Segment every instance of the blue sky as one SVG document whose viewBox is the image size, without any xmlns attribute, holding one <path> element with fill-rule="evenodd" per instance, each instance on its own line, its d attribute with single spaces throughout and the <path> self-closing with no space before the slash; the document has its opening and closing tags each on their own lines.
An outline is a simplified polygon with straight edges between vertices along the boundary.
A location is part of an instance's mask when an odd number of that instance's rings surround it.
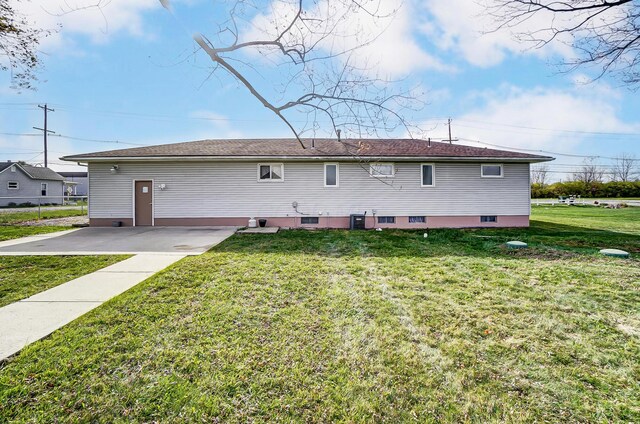
<svg viewBox="0 0 640 424">
<path fill-rule="evenodd" d="M 47 103 L 56 110 L 49 115 L 49 128 L 66 137 L 49 137 L 51 168 L 58 170 L 75 170 L 57 159 L 65 154 L 210 138 L 291 137 L 290 131 L 241 86 L 222 71 L 210 78 L 210 60 L 197 48 L 191 37 L 195 31 L 210 35 L 223 15 L 221 3 L 208 0 L 174 0 L 172 14 L 162 8 L 158 0 L 110 0 L 99 10 L 91 8 L 60 15 L 61 0 L 21 2 L 20 9 L 39 26 L 51 28 L 60 22 L 61 30 L 42 42 L 43 65 L 36 91 L 17 92 L 9 88 L 9 74 L 0 74 L 0 160 L 22 160 L 42 164 L 42 137 L 12 134 L 34 134 L 33 126 L 42 126 L 42 112 L 36 105 Z M 425 90 L 427 106 L 409 117 L 425 130 L 424 134 L 437 140 L 447 136 L 446 119 L 452 118 L 453 135 L 465 144 L 537 150 L 598 157 L 603 166 L 611 166 L 610 158 L 625 152 L 640 158 L 640 102 L 636 93 L 605 77 L 594 83 L 586 83 L 593 71 L 585 69 L 570 73 L 560 73 L 554 64 L 573 53 L 560 43 L 535 51 L 515 42 L 508 32 L 485 33 L 490 23 L 473 0 L 436 0 L 395 2 L 384 0 L 384 7 L 400 7 L 383 35 L 359 54 L 381 74 Z M 283 80 L 279 73 L 257 57 L 247 57 L 263 75 L 252 74 L 257 85 L 266 89 L 275 81 Z M 582 161 L 581 157 L 559 156 L 551 166 L 557 180 Z M 270 15 L 269 2 L 264 0 L 262 14 Z M 292 112 L 289 116 L 295 123 L 305 117 Z M 95 1 L 75 0 L 78 5 Z"/>
</svg>

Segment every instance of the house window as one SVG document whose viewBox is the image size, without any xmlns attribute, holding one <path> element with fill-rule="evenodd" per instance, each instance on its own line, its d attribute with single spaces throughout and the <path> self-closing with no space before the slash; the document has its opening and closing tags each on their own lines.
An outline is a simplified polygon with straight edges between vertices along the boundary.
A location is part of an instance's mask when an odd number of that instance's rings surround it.
<svg viewBox="0 0 640 424">
<path fill-rule="evenodd" d="M 339 184 L 339 165 L 336 163 L 324 163 L 324 187 L 337 187 Z"/>
<path fill-rule="evenodd" d="M 421 187 L 431 187 L 435 185 L 434 176 L 434 164 L 421 164 Z"/>
<path fill-rule="evenodd" d="M 47 196 L 48 183 L 41 183 L 41 196 Z"/>
<path fill-rule="evenodd" d="M 258 164 L 258 181 L 261 182 L 271 181 L 282 182 L 284 179 L 284 165 L 280 163 L 281 164 Z"/>
<path fill-rule="evenodd" d="M 496 223 L 497 221 L 497 216 L 481 216 L 479 220 L 483 223 Z"/>
<path fill-rule="evenodd" d="M 381 216 L 377 217 L 377 222 L 380 224 L 394 224 L 395 222 L 395 217 L 393 216 Z"/>
<path fill-rule="evenodd" d="M 301 224 L 318 224 L 319 222 L 319 217 L 302 217 L 301 220 Z"/>
<path fill-rule="evenodd" d="M 425 223 L 426 221 L 426 220 L 425 216 L 409 216 L 408 221 L 410 223 Z"/>
<path fill-rule="evenodd" d="M 13 189 L 11 190 L 19 189 L 19 182 L 15 181 L 8 181 L 7 185 L 7 189 Z"/>
<path fill-rule="evenodd" d="M 484 164 L 482 165 L 481 166 L 481 176 L 484 177 L 491 177 L 496 178 L 503 177 L 503 165 L 501 164 Z"/>
<path fill-rule="evenodd" d="M 16 172 L 16 168 L 15 165 L 12 165 L 10 168 L 10 172 L 14 173 Z"/>
<path fill-rule="evenodd" d="M 394 176 L 394 163 L 371 163 L 370 166 L 370 176 L 375 177 L 381 177 L 385 178 Z"/>
</svg>

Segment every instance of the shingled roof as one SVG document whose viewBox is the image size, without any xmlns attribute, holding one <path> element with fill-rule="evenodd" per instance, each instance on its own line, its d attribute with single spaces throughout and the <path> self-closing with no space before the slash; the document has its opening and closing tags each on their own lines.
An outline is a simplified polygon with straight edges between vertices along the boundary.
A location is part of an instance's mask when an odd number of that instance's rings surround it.
<svg viewBox="0 0 640 424">
<path fill-rule="evenodd" d="M 486 159 L 513 160 L 527 162 L 539 162 L 553 160 L 552 157 L 502 150 L 484 148 L 415 139 L 350 139 L 339 141 L 335 139 L 302 139 L 306 148 L 302 148 L 296 139 L 213 139 L 206 140 L 115 150 L 65 156 L 60 159 L 70 161 L 95 161 L 113 159 L 132 160 L 177 158 L 223 158 L 227 159 L 244 158 L 302 159 L 307 158 L 365 158 L 468 159 Z"/>
<path fill-rule="evenodd" d="M 0 172 L 12 166 L 17 166 L 24 171 L 24 172 L 30 179 L 39 180 L 63 181 L 65 177 L 63 177 L 54 171 L 48 168 L 42 167 L 38 167 L 30 165 L 20 162 L 5 162 L 0 164 Z"/>
</svg>

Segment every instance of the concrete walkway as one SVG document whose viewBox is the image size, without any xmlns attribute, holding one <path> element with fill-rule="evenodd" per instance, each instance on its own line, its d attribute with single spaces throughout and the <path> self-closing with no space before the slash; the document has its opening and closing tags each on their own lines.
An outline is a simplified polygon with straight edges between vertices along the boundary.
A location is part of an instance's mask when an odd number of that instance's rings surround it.
<svg viewBox="0 0 640 424">
<path fill-rule="evenodd" d="M 37 294 L 28 298 L 0 308 L 0 360 L 13 355 L 29 344 L 42 338 L 105 302 L 129 289 L 161 270 L 187 256 L 173 253 L 164 255 L 157 254 L 149 255 L 141 254 Z"/>
<path fill-rule="evenodd" d="M 201 254 L 235 233 L 236 227 L 179 227 L 135 227 L 131 228 L 86 228 L 33 236 L 0 242 L 0 255 L 89 255 L 122 253 L 137 255 L 128 259 L 50 289 L 25 299 L 0 308 L 0 360 L 15 354 L 28 345 L 48 335 L 110 299 L 122 293 L 170 265 L 187 256 Z"/>
</svg>

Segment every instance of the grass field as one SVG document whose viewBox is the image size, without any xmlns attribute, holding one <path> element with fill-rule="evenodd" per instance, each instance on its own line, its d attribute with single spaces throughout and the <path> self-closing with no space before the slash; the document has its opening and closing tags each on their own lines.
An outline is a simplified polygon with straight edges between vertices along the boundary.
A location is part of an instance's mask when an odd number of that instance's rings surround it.
<svg viewBox="0 0 640 424">
<path fill-rule="evenodd" d="M 38 214 L 37 210 L 30 210 L 28 211 L 0 213 L 0 225 L 12 225 L 19 224 L 26 221 L 38 220 Z M 40 219 L 45 219 L 69 217 L 86 215 L 86 208 L 84 211 L 73 209 L 63 209 L 59 210 L 42 210 L 40 214 Z"/>
<path fill-rule="evenodd" d="M 57 226 L 22 226 L 12 225 L 8 226 L 0 225 L 0 241 L 2 241 L 24 237 L 41 234 L 45 234 L 53 232 L 61 231 L 70 229 L 69 227 Z"/>
<path fill-rule="evenodd" d="M 0 256 L 0 307 L 28 297 L 43 291 L 125 259 L 128 256 L 112 256 Z"/>
<path fill-rule="evenodd" d="M 535 207 L 530 230 L 432 230 L 426 240 L 421 232 L 286 231 L 273 235 L 236 235 L 204 255 L 186 258 L 37 343 L 0 366 L 0 421 L 21 422 L 414 422 L 640 422 L 640 260 L 601 257 L 596 253 L 600 247 L 625 247 L 639 253 L 640 210 L 607 210 Z M 510 251 L 502 243 L 514 237 L 530 242 L 531 249 Z"/>
</svg>

